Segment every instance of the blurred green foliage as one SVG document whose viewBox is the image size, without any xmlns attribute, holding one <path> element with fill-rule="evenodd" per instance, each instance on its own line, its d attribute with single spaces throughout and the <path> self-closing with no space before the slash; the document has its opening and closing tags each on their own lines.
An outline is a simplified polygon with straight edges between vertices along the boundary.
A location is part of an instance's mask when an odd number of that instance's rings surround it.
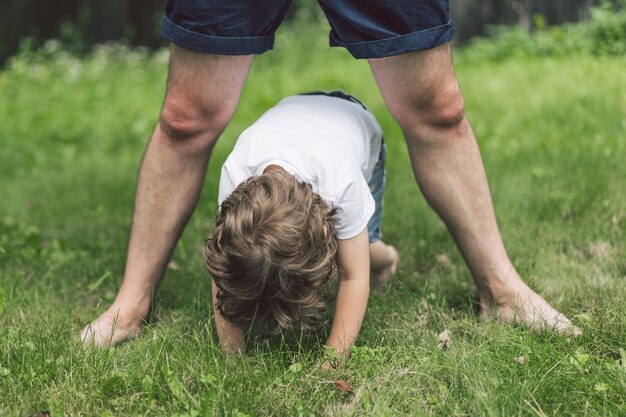
<svg viewBox="0 0 626 417">
<path fill-rule="evenodd" d="M 506 59 L 524 56 L 562 56 L 580 53 L 590 53 L 594 55 L 626 55 L 626 0 L 615 2 L 606 1 L 591 9 L 591 18 L 586 22 L 553 26 L 548 26 L 544 18 L 540 15 L 536 15 L 533 20 L 535 30 L 529 34 L 520 27 L 502 26 L 492 26 L 489 31 L 491 36 L 484 38 L 475 38 L 470 43 L 470 47 L 465 49 L 462 54 L 463 58 L 472 61 L 501 61 Z"/>
</svg>

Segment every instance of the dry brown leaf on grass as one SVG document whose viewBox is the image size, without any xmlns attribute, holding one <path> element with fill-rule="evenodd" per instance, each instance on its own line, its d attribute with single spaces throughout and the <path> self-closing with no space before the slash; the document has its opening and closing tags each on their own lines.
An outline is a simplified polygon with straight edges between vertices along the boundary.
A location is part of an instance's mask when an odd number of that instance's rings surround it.
<svg viewBox="0 0 626 417">
<path fill-rule="evenodd" d="M 446 329 L 438 335 L 438 347 L 441 349 L 447 349 L 451 347 L 452 343 L 452 335 L 450 331 Z"/>
<path fill-rule="evenodd" d="M 343 380 L 336 380 L 335 383 L 336 388 L 340 391 L 349 393 L 353 393 L 353 388 L 347 381 Z"/>
</svg>

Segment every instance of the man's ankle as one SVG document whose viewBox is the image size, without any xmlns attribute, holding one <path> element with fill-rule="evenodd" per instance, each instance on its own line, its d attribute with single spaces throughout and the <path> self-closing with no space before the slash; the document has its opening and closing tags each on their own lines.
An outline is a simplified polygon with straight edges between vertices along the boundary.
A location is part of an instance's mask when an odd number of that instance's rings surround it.
<svg viewBox="0 0 626 417">
<path fill-rule="evenodd" d="M 122 297 L 118 296 L 108 310 L 116 310 L 116 313 L 125 317 L 132 317 L 133 319 L 144 320 L 146 319 L 150 312 L 151 306 L 151 299 L 142 297 L 138 298 L 128 298 Z"/>
</svg>

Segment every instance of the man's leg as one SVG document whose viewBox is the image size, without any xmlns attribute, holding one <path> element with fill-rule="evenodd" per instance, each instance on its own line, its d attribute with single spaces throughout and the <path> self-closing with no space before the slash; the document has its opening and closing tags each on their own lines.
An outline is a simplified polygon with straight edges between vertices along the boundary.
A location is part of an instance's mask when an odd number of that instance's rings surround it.
<svg viewBox="0 0 626 417">
<path fill-rule="evenodd" d="M 171 50 L 170 69 L 166 96 L 159 120 L 144 155 L 139 175 L 127 262 L 122 285 L 112 306 L 82 331 L 81 338 L 85 344 L 114 345 L 138 334 L 148 315 L 154 295 L 176 244 L 197 203 L 203 184 L 211 149 L 233 115 L 254 56 L 220 56 L 198 53 L 173 45 Z"/>
<path fill-rule="evenodd" d="M 469 123 L 464 114 L 464 103 L 453 68 L 450 46 L 446 43 L 435 48 L 386 58 L 370 59 L 371 68 L 388 108 L 402 129 L 407 141 L 415 177 L 426 199 L 447 225 L 471 271 L 478 289 L 482 317 L 495 316 L 506 322 L 521 323 L 534 328 L 547 327 L 573 333 L 579 332 L 571 323 L 524 283 L 509 260 L 497 226 L 487 181 L 478 147 Z"/>
</svg>

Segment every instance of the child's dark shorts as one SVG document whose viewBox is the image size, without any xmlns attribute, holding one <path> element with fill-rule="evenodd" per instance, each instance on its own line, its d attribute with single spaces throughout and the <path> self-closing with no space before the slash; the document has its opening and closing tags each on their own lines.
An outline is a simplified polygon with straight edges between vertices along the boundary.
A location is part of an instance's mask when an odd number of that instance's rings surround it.
<svg viewBox="0 0 626 417">
<path fill-rule="evenodd" d="M 318 0 L 320 5 L 331 26 L 330 46 L 343 46 L 356 58 L 380 58 L 435 47 L 451 40 L 454 33 L 454 26 L 450 19 L 448 0 Z M 292 0 L 167 0 L 165 14 L 161 29 L 162 36 L 179 46 L 206 53 L 221 55 L 242 55 L 259 54 L 273 48 L 274 33 L 285 17 Z"/>
</svg>

